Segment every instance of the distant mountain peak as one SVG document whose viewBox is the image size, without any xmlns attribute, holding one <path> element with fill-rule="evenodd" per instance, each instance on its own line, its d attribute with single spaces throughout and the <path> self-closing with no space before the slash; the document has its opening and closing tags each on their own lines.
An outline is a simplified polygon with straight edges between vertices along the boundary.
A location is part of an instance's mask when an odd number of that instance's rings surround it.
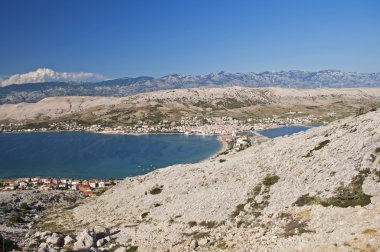
<svg viewBox="0 0 380 252">
<path fill-rule="evenodd" d="M 6 79 L 0 81 L 0 85 L 2 87 L 14 84 L 36 83 L 51 82 L 97 82 L 105 80 L 104 76 L 100 74 L 87 72 L 57 72 L 51 69 L 47 68 L 39 68 L 35 71 L 22 74 L 17 74 L 13 75 Z"/>
<path fill-rule="evenodd" d="M 129 77 L 103 81 L 96 81 L 105 77 L 92 73 L 68 73 L 56 72 L 48 68 L 40 68 L 33 72 L 21 75 L 15 75 L 0 82 L 0 86 L 7 86 L 0 89 L 0 104 L 8 103 L 29 102 L 36 102 L 46 97 L 59 96 L 113 96 L 121 97 L 140 93 L 157 91 L 161 90 L 206 87 L 228 87 L 232 86 L 251 87 L 275 87 L 298 88 L 344 88 L 367 87 L 380 87 L 380 73 L 365 73 L 347 72 L 331 69 L 313 72 L 296 70 L 286 71 L 269 71 L 258 73 L 253 72 L 241 73 L 230 73 L 223 71 L 200 75 L 174 74 L 164 76 L 158 78 L 142 76 L 133 78 Z M 12 84 L 21 84 L 26 82 L 33 83 L 39 82 L 39 85 L 32 84 L 28 85 L 9 85 Z M 77 85 L 70 85 L 73 81 Z M 47 82 L 43 84 L 40 82 Z"/>
</svg>

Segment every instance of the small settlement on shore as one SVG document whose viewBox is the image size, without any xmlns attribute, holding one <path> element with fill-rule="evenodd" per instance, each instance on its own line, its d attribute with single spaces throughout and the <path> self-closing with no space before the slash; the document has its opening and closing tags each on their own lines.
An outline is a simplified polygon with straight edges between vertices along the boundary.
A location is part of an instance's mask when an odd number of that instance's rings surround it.
<svg viewBox="0 0 380 252">
<path fill-rule="evenodd" d="M 49 123 L 43 127 L 30 127 L 21 123 L 0 124 L 0 132 L 6 133 L 15 132 L 80 131 L 107 134 L 181 134 L 218 135 L 218 139 L 223 143 L 223 147 L 217 156 L 231 150 L 238 151 L 244 150 L 257 142 L 261 142 L 260 136 L 254 135 L 238 135 L 239 132 L 259 130 L 290 125 L 305 125 L 313 123 L 317 118 L 311 115 L 305 116 L 300 112 L 289 112 L 284 118 L 269 118 L 252 121 L 249 119 L 243 121 L 235 119 L 231 117 L 212 117 L 208 118 L 190 117 L 183 117 L 180 122 L 175 123 L 164 120 L 154 125 L 148 122 L 139 121 L 135 126 L 119 126 L 113 127 L 98 125 L 90 125 L 86 126 L 74 121 L 55 122 Z M 67 178 L 47 178 L 33 177 L 31 178 L 5 179 L 0 179 L 0 191 L 9 190 L 72 190 L 79 191 L 86 195 L 99 194 L 109 189 L 113 185 L 119 181 L 115 180 L 93 179 L 88 180 Z"/>
<path fill-rule="evenodd" d="M 182 117 L 180 121 L 174 122 L 175 121 L 162 120 L 158 122 L 146 121 L 138 121 L 132 125 L 127 125 L 111 126 L 95 124 L 91 125 L 84 125 L 75 121 L 64 121 L 39 124 L 10 123 L 6 124 L 0 124 L 0 132 L 28 132 L 61 131 L 84 131 L 108 134 L 140 134 L 167 133 L 213 135 L 232 135 L 239 132 L 260 130 L 291 125 L 309 125 L 315 123 L 324 123 L 321 117 L 317 117 L 312 115 L 305 115 L 302 111 L 296 112 L 288 112 L 281 117 L 276 116 L 260 119 L 249 118 L 242 120 L 230 117 L 203 117 L 199 116 L 189 117 Z M 325 117 L 335 118 L 336 113 L 330 113 Z"/>
<path fill-rule="evenodd" d="M 21 190 L 69 190 L 80 191 L 85 195 L 100 194 L 107 190 L 117 183 L 119 180 L 110 179 L 106 180 L 100 179 L 93 179 L 87 180 L 67 178 L 52 178 L 48 177 L 44 178 L 38 177 L 33 177 L 29 178 L 5 179 L 0 180 L 0 191 Z"/>
</svg>

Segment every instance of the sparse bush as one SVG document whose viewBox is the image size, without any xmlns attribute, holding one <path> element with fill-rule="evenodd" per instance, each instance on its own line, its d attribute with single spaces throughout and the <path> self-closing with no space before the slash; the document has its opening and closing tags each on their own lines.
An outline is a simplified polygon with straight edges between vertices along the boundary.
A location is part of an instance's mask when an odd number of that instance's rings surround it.
<svg viewBox="0 0 380 252">
<path fill-rule="evenodd" d="M 266 186 L 271 186 L 278 182 L 278 181 L 280 177 L 276 175 L 268 175 L 264 178 L 263 183 Z"/>
<path fill-rule="evenodd" d="M 156 186 L 152 188 L 149 192 L 149 193 L 153 195 L 160 194 L 162 192 L 163 188 L 163 186 Z"/>
<path fill-rule="evenodd" d="M 0 233 L 0 251 L 13 251 L 13 249 L 18 249 L 17 245 L 12 241 L 4 238 Z"/>
<path fill-rule="evenodd" d="M 246 204 L 240 204 L 236 206 L 234 211 L 231 213 L 230 217 L 233 218 L 237 217 L 240 213 L 242 210 L 243 212 L 244 206 Z"/>
<path fill-rule="evenodd" d="M 214 221 L 203 221 L 199 223 L 199 226 L 203 226 L 208 228 L 209 229 L 213 228 L 218 226 L 218 222 Z"/>
<path fill-rule="evenodd" d="M 222 163 L 226 161 L 226 159 L 219 159 L 219 162 Z"/>
<path fill-rule="evenodd" d="M 366 229 L 361 233 L 364 234 L 371 235 L 377 233 L 377 230 L 373 229 Z"/>
<path fill-rule="evenodd" d="M 149 215 L 149 212 L 145 212 L 141 214 L 141 218 L 144 219 Z"/>
<path fill-rule="evenodd" d="M 105 191 L 106 190 L 99 190 L 95 192 L 95 195 L 98 196 L 102 195 Z"/>
<path fill-rule="evenodd" d="M 187 233 L 183 233 L 183 235 L 189 237 L 193 237 L 195 239 L 201 239 L 209 236 L 209 232 L 203 232 L 193 231 L 195 232 Z"/>
<path fill-rule="evenodd" d="M 197 225 L 197 222 L 195 221 L 192 221 L 188 222 L 188 225 L 191 227 L 193 227 Z"/>
<path fill-rule="evenodd" d="M 221 241 L 217 243 L 217 248 L 219 249 L 223 249 L 224 250 L 228 248 L 228 246 L 225 241 Z"/>
<path fill-rule="evenodd" d="M 349 185 L 345 187 L 339 187 L 337 190 L 337 195 L 333 197 L 326 199 L 315 197 L 311 197 L 307 194 L 301 196 L 298 200 L 292 204 L 298 206 L 310 205 L 315 204 L 319 204 L 325 207 L 330 206 L 340 207 L 345 208 L 359 206 L 357 205 L 363 206 L 367 205 L 371 203 L 371 196 L 364 193 L 362 189 L 362 185 L 366 176 L 368 175 L 369 170 L 362 170 L 358 175 L 354 177 Z"/>
<path fill-rule="evenodd" d="M 138 246 L 132 246 L 128 248 L 127 251 L 128 252 L 137 252 L 138 250 Z"/>
<path fill-rule="evenodd" d="M 6 207 L 2 208 L 1 210 L 4 214 L 9 213 L 10 210 Z"/>
<path fill-rule="evenodd" d="M 27 203 L 25 202 L 20 205 L 20 209 L 26 211 L 30 209 Z"/>
<path fill-rule="evenodd" d="M 12 214 L 9 218 L 9 222 L 14 224 L 23 222 L 23 220 L 19 214 L 15 213 L 16 214 Z"/>
<path fill-rule="evenodd" d="M 288 223 L 284 226 L 284 231 L 283 236 L 286 237 L 290 237 L 296 235 L 300 235 L 303 233 L 312 233 L 316 231 L 308 230 L 307 227 L 307 223 L 303 221 L 295 219 L 290 219 Z"/>
<path fill-rule="evenodd" d="M 310 197 L 309 194 L 307 194 L 300 196 L 293 204 L 293 206 L 303 206 L 308 205 L 319 204 L 320 202 L 314 197 Z"/>
<path fill-rule="evenodd" d="M 307 158 L 312 156 L 314 151 L 320 150 L 321 149 L 326 146 L 326 145 L 330 143 L 330 140 L 326 139 L 328 140 L 325 140 L 319 143 L 315 148 L 311 150 L 305 155 L 303 157 Z"/>
</svg>

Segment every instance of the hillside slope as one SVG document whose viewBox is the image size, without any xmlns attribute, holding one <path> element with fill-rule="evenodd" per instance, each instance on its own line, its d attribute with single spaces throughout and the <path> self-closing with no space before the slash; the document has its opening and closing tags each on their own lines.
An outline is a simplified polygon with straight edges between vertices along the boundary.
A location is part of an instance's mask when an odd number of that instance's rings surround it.
<svg viewBox="0 0 380 252">
<path fill-rule="evenodd" d="M 0 122 L 21 122 L 30 121 L 34 122 L 76 120 L 89 124 L 109 122 L 116 125 L 121 124 L 133 124 L 140 120 L 157 120 L 165 118 L 174 121 L 179 120 L 183 116 L 194 116 L 200 113 L 211 116 L 232 116 L 236 118 L 255 117 L 266 117 L 291 111 L 302 111 L 309 114 L 320 115 L 333 111 L 345 114 L 351 113 L 360 107 L 375 102 L 380 103 L 380 89 L 376 88 L 344 89 L 301 89 L 265 88 L 225 87 L 227 88 L 202 88 L 169 90 L 135 95 L 121 98 L 111 97 L 53 97 L 44 99 L 36 103 L 5 104 L 0 106 Z"/>
<path fill-rule="evenodd" d="M 196 164 L 178 165 L 154 171 L 146 175 L 127 179 L 90 203 L 85 204 L 74 209 L 73 214 L 75 229 L 97 225 L 109 226 L 115 232 L 113 236 L 121 244 L 130 244 L 137 245 L 141 251 L 183 251 L 195 249 L 201 251 L 219 251 L 223 249 L 230 251 L 253 251 L 257 250 L 282 251 L 346 251 L 358 249 L 366 251 L 374 251 L 380 247 L 380 110 L 355 117 L 352 117 L 288 137 L 279 138 L 257 145 L 238 153 L 225 155 Z M 61 219 L 69 229 L 70 222 Z"/>
</svg>

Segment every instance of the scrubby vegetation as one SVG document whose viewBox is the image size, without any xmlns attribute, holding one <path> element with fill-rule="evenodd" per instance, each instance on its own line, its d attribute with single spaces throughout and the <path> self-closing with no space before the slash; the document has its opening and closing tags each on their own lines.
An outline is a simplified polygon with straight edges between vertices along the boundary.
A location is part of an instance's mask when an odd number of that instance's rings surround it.
<svg viewBox="0 0 380 252">
<path fill-rule="evenodd" d="M 191 227 L 197 226 L 197 222 L 195 221 L 191 221 L 187 223 L 189 224 L 188 225 Z"/>
<path fill-rule="evenodd" d="M 209 229 L 216 227 L 220 224 L 219 223 L 215 221 L 203 221 L 199 223 L 199 226 L 203 226 L 208 228 Z"/>
<path fill-rule="evenodd" d="M 264 178 L 263 183 L 266 186 L 271 186 L 278 182 L 279 178 L 279 176 L 275 175 L 268 175 Z"/>
<path fill-rule="evenodd" d="M 162 192 L 163 188 L 162 184 L 161 186 L 156 186 L 152 188 L 149 192 L 150 194 L 155 195 L 160 194 Z"/>
<path fill-rule="evenodd" d="M 308 194 L 302 195 L 297 201 L 292 204 L 298 206 L 311 205 L 315 204 L 319 204 L 325 207 L 329 206 L 342 207 L 342 208 L 358 206 L 363 206 L 367 205 L 371 203 L 371 196 L 364 193 L 362 189 L 362 185 L 366 176 L 367 176 L 370 170 L 366 170 L 359 172 L 359 174 L 353 178 L 351 183 L 347 186 L 342 186 L 337 189 L 337 195 L 333 197 L 325 199 L 314 196 L 313 197 Z"/>
<path fill-rule="evenodd" d="M 277 183 L 280 178 L 277 175 L 273 174 L 269 174 L 263 179 L 262 183 L 257 184 L 249 194 L 248 198 L 247 198 L 246 202 L 243 203 L 236 206 L 234 211 L 230 214 L 230 219 L 234 219 L 236 217 L 243 211 L 245 212 L 244 208 L 248 203 L 249 205 L 249 214 L 254 216 L 257 217 L 261 215 L 261 211 L 266 207 L 268 206 L 269 202 L 270 194 L 269 196 L 270 188 L 270 187 L 276 183 Z M 260 195 L 262 196 L 262 200 L 260 202 L 256 201 L 256 197 L 258 196 Z M 262 188 L 263 186 L 264 184 L 264 188 Z M 240 226 L 240 224 L 237 225 Z"/>
<path fill-rule="evenodd" d="M 297 235 L 300 235 L 304 233 L 311 233 L 315 232 L 315 231 L 308 229 L 307 221 L 295 217 L 288 213 L 281 213 L 280 218 L 286 220 L 286 224 L 283 227 L 283 231 L 282 236 L 286 237 L 286 238 Z"/>
<path fill-rule="evenodd" d="M 19 249 L 15 243 L 13 241 L 6 239 L 0 234 L 0 252 L 11 251 L 14 249 Z"/>
<path fill-rule="evenodd" d="M 30 209 L 27 203 L 26 204 L 25 202 L 21 204 L 20 207 L 21 210 L 26 211 Z"/>
<path fill-rule="evenodd" d="M 319 143 L 315 148 L 311 150 L 305 155 L 303 157 L 307 158 L 312 156 L 314 151 L 320 150 L 321 149 L 326 146 L 330 143 L 330 140 L 326 139 L 328 140 L 325 140 Z"/>
<path fill-rule="evenodd" d="M 364 234 L 371 235 L 377 233 L 377 230 L 369 228 L 367 229 L 366 229 L 361 233 Z"/>
<path fill-rule="evenodd" d="M 16 213 L 12 214 L 9 218 L 9 222 L 13 224 L 20 223 L 24 222 L 23 221 L 23 220 L 20 214 L 19 213 Z"/>
</svg>

